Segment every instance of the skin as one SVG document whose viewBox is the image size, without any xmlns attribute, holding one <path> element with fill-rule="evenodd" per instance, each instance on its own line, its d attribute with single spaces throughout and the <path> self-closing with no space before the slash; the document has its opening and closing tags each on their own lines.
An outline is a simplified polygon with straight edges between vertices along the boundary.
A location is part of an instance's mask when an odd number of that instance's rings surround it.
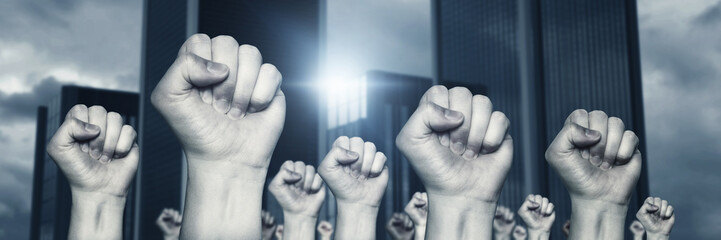
<svg viewBox="0 0 721 240">
<path fill-rule="evenodd" d="M 625 217 L 628 209 L 628 202 L 639 178 L 641 167 L 641 154 L 637 148 L 639 141 L 638 137 L 630 130 L 626 130 L 622 120 L 614 117 L 608 117 L 603 111 L 593 111 L 589 113 L 584 110 L 576 110 L 568 118 L 564 126 L 546 151 L 546 159 L 549 164 L 560 176 L 569 192 L 572 204 L 572 222 L 569 239 L 623 239 Z"/>
<path fill-rule="evenodd" d="M 528 228 L 528 233 L 529 239 L 534 240 L 540 239 L 541 240 L 546 240 L 550 238 L 550 234 L 551 228 L 555 220 L 554 204 L 552 203 L 546 198 L 539 195 L 534 195 L 530 194 L 525 200 L 517 212 L 520 217 Z"/>
<path fill-rule="evenodd" d="M 428 198 L 427 193 L 416 192 L 413 197 L 406 206 L 404 210 L 406 214 L 410 217 L 414 224 L 415 231 L 414 240 L 424 240 L 425 236 L 426 226 L 428 214 Z"/>
<path fill-rule="evenodd" d="M 175 240 L 179 239 L 180 229 L 182 221 L 182 216 L 177 210 L 171 209 L 164 209 L 157 219 L 156 224 L 162 232 L 165 240 Z"/>
<path fill-rule="evenodd" d="M 76 105 L 68 113 L 63 123 L 49 142 L 47 148 L 48 153 L 66 177 L 70 186 L 72 197 L 72 203 L 69 233 L 68 239 L 122 239 L 122 219 L 128 190 L 136 172 L 139 158 L 138 153 L 138 147 L 135 143 L 136 132 L 130 125 L 123 125 L 123 119 L 118 113 L 109 112 L 100 106 L 93 106 L 89 108 L 84 105 Z"/>
<path fill-rule="evenodd" d="M 667 201 L 657 197 L 648 197 L 639 210 L 636 215 L 637 218 L 643 226 L 647 234 L 647 239 L 661 239 L 663 240 L 668 239 L 674 223 L 675 221 L 674 208 Z"/>
<path fill-rule="evenodd" d="M 181 230 L 181 239 L 261 239 L 261 206 L 262 194 L 268 166 L 275 146 L 283 128 L 285 117 L 285 98 L 280 88 L 282 76 L 272 64 L 263 64 L 260 52 L 251 45 L 239 45 L 231 36 L 220 36 L 210 39 L 206 34 L 194 34 L 183 44 L 176 59 L 153 91 L 151 101 L 172 128 L 179 140 L 187 157 L 188 171 L 188 183 L 184 213 L 186 217 Z"/>
<path fill-rule="evenodd" d="M 271 240 L 273 236 L 276 229 L 275 220 L 274 218 L 269 212 L 262 210 L 261 215 L 261 225 L 262 227 L 261 232 L 262 240 Z"/>
<path fill-rule="evenodd" d="M 336 199 L 338 211 L 336 237 L 338 239 L 375 239 L 376 220 L 379 207 L 388 182 L 388 170 L 385 165 L 386 157 L 383 153 L 377 152 L 374 144 L 357 137 L 350 138 L 346 137 L 340 137 L 333 143 L 332 148 L 323 160 L 318 168 L 318 172 L 326 183 Z"/>
<path fill-rule="evenodd" d="M 496 212 L 493 223 L 494 236 L 494 240 L 508 240 L 511 238 L 511 234 L 516 224 L 513 211 L 503 206 L 498 206 Z"/>
<path fill-rule="evenodd" d="M 278 225 L 275 231 L 275 236 L 277 240 L 281 240 L 283 238 L 284 226 L 285 225 Z"/>
<path fill-rule="evenodd" d="M 570 225 L 571 227 L 570 219 L 566 221 L 562 227 L 562 231 L 567 239 L 570 233 Z"/>
<path fill-rule="evenodd" d="M 516 225 L 513 230 L 513 235 L 512 235 L 514 240 L 526 240 L 527 238 L 527 232 L 525 228 L 519 225 Z"/>
<path fill-rule="evenodd" d="M 285 239 L 315 239 L 315 227 L 320 209 L 325 198 L 326 194 L 321 177 L 316 173 L 315 168 L 311 165 L 306 165 L 301 161 L 286 161 L 281 167 L 279 173 L 274 177 L 269 186 L 270 191 L 278 201 L 283 209 L 284 217 L 284 225 L 288 228 L 283 230 Z"/>
<path fill-rule="evenodd" d="M 330 240 L 334 230 L 333 227 L 333 226 L 330 222 L 326 221 L 322 221 L 318 224 L 317 229 L 317 230 L 321 240 Z"/>
<path fill-rule="evenodd" d="M 633 233 L 634 237 L 634 240 L 643 240 L 643 235 L 645 234 L 645 230 L 642 224 L 638 220 L 634 220 L 630 226 L 629 225 L 629 230 Z"/>
<path fill-rule="evenodd" d="M 396 138 L 396 145 L 409 161 L 426 188 L 429 202 L 428 227 L 425 238 L 432 239 L 490 239 L 492 235 L 492 224 L 499 195 L 512 161 L 513 149 L 512 139 L 507 133 L 510 122 L 502 112 L 492 111 L 492 103 L 487 97 L 480 95 L 473 96 L 468 89 L 459 87 L 448 90 L 442 86 L 434 86 L 427 91 L 421 99 L 418 107 Z"/>
<path fill-rule="evenodd" d="M 386 229 L 389 234 L 393 240 L 409 240 L 413 239 L 414 231 L 414 224 L 408 215 L 401 213 L 394 213 L 391 218 L 386 225 Z"/>
</svg>

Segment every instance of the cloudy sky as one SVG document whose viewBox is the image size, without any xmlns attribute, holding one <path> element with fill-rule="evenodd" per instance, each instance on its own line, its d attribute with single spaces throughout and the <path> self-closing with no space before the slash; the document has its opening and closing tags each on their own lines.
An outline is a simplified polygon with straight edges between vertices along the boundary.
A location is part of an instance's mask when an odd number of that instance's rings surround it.
<svg viewBox="0 0 721 240">
<path fill-rule="evenodd" d="M 47 103 L 58 91 L 60 85 L 68 83 L 133 91 L 138 89 L 142 12 L 142 1 L 80 0 L 2 0 L 0 6 L 0 143 L 0 239 L 26 239 L 29 222 L 36 106 Z M 715 207 L 721 200 L 721 193 L 715 185 L 721 181 L 721 105 L 721 30 L 721 0 L 678 1 L 674 0 L 638 0 L 647 133 L 646 140 L 651 193 L 669 200 L 676 207 L 677 222 L 672 235 L 696 239 L 712 239 L 721 235 L 721 208 Z M 427 0 L 364 1 L 333 1 L 328 6 L 327 61 L 335 71 L 328 74 L 344 77 L 356 76 L 368 69 L 379 69 L 424 76 L 431 76 L 431 54 L 430 5 Z M 342 29 L 351 29 L 365 34 L 348 34 Z"/>
</svg>

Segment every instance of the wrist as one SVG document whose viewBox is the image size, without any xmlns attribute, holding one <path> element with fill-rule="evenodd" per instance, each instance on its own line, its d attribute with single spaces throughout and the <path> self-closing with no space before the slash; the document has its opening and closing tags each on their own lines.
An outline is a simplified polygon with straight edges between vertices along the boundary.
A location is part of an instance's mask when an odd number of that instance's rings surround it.
<svg viewBox="0 0 721 240">
<path fill-rule="evenodd" d="M 571 222 L 572 222 L 569 238 L 572 239 L 623 239 L 625 219 L 628 207 L 627 204 L 621 204 L 598 200 L 591 200 L 579 198 L 575 198 L 571 196 L 572 208 Z"/>
<path fill-rule="evenodd" d="M 550 237 L 550 230 L 534 229 L 529 228 L 528 231 L 528 239 L 531 240 L 542 240 L 549 239 Z"/>
<path fill-rule="evenodd" d="M 71 190 L 72 199 L 71 216 L 69 234 L 69 238 L 74 239 L 93 239 L 97 238 L 108 239 L 120 239 L 122 236 L 122 219 L 126 200 L 126 196 L 118 196 L 102 193 Z"/>
<path fill-rule="evenodd" d="M 317 220 L 317 216 L 311 216 L 303 214 L 298 214 L 288 213 L 284 211 L 284 219 L 283 226 L 284 224 L 283 235 L 283 239 L 315 239 L 315 228 Z"/>
<path fill-rule="evenodd" d="M 657 233 L 646 232 L 648 240 L 665 240 L 669 239 L 669 234 Z"/>
<path fill-rule="evenodd" d="M 339 200 L 337 203 L 336 239 L 374 239 L 375 237 L 377 216 L 379 209 L 378 207 L 360 203 L 352 203 Z"/>
<path fill-rule="evenodd" d="M 509 233 L 494 233 L 493 239 L 496 240 L 510 240 L 511 238 L 511 234 Z"/>
<path fill-rule="evenodd" d="M 429 213 L 427 223 L 426 239 L 489 239 L 492 235 L 492 228 L 496 207 L 496 202 L 483 201 L 462 196 L 448 196 L 437 194 L 433 194 L 428 192 L 429 206 Z"/>
</svg>

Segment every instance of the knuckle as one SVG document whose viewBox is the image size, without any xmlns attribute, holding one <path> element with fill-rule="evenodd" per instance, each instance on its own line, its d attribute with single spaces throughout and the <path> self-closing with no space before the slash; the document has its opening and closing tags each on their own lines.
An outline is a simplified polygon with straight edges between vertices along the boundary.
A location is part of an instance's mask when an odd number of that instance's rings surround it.
<svg viewBox="0 0 721 240">
<path fill-rule="evenodd" d="M 353 137 L 349 139 L 351 140 L 349 141 L 354 142 L 363 142 L 363 139 L 359 137 Z"/>
<path fill-rule="evenodd" d="M 206 34 L 202 33 L 197 33 L 192 35 L 191 35 L 188 40 L 191 43 L 196 43 L 210 41 L 210 37 Z"/>
<path fill-rule="evenodd" d="M 260 52 L 258 48 L 252 45 L 246 44 L 244 44 L 239 46 L 239 53 L 244 54 L 258 56 L 258 57 L 261 56 Z"/>
<path fill-rule="evenodd" d="M 448 90 L 445 86 L 441 85 L 434 85 L 427 91 L 430 93 L 438 93 L 447 92 Z"/>
<path fill-rule="evenodd" d="M 212 41 L 215 45 L 216 42 L 225 43 L 227 43 L 233 45 L 238 45 L 237 41 L 231 36 L 227 35 L 218 35 L 212 39 Z"/>
<path fill-rule="evenodd" d="M 119 113 L 115 112 L 111 112 L 113 111 L 109 112 L 108 111 L 107 118 L 109 119 L 118 120 L 122 122 L 122 117 Z"/>
<path fill-rule="evenodd" d="M 472 94 L 470 90 L 465 87 L 457 86 L 458 87 L 454 87 L 449 90 L 448 90 L 450 94 L 456 94 L 463 95 L 472 96 Z"/>
<path fill-rule="evenodd" d="M 103 106 L 99 105 L 94 105 L 88 108 L 88 110 L 92 112 L 107 112 L 105 108 Z"/>
<path fill-rule="evenodd" d="M 590 111 L 589 115 L 592 115 L 604 118 L 604 117 L 607 118 L 608 116 L 604 111 L 600 110 L 595 110 L 591 112 Z"/>
</svg>

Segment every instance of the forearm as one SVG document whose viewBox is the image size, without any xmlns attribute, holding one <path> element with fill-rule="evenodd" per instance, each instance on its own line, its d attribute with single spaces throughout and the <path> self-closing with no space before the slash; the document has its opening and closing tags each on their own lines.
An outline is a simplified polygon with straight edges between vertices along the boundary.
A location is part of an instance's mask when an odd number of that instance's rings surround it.
<svg viewBox="0 0 721 240">
<path fill-rule="evenodd" d="M 331 237 L 329 236 L 321 236 L 320 239 L 323 240 L 331 240 Z"/>
<path fill-rule="evenodd" d="M 511 240 L 510 234 L 508 233 L 494 233 L 493 235 L 493 239 L 496 240 Z"/>
<path fill-rule="evenodd" d="M 261 221 L 262 193 L 267 169 L 245 169 L 232 166 L 223 166 L 227 161 L 221 161 L 217 164 L 195 163 L 189 159 L 188 169 L 188 176 L 184 217 L 181 229 L 181 239 L 261 239 Z"/>
<path fill-rule="evenodd" d="M 450 197 L 428 193 L 429 203 L 429 212 L 427 226 L 426 239 L 491 239 L 493 219 L 495 213 L 496 203 L 480 201 L 461 197 Z"/>
<path fill-rule="evenodd" d="M 317 220 L 317 216 L 310 216 L 300 215 L 284 212 L 284 220 L 283 239 L 300 240 L 305 240 L 303 239 L 311 240 L 315 240 L 315 227 Z"/>
<path fill-rule="evenodd" d="M 572 222 L 569 239 L 623 239 L 625 219 L 627 210 L 627 205 L 621 205 L 594 200 L 576 199 L 572 198 L 572 211 L 571 222 Z"/>
<path fill-rule="evenodd" d="M 425 240 L 426 226 L 424 225 L 414 225 L 415 230 L 414 237 L 415 240 Z"/>
<path fill-rule="evenodd" d="M 375 239 L 376 223 L 378 211 L 378 207 L 375 207 L 361 204 L 345 203 L 339 201 L 337 205 L 337 224 L 336 222 L 337 229 L 335 235 L 335 239 Z"/>
<path fill-rule="evenodd" d="M 68 238 L 76 240 L 89 239 L 122 239 L 122 221 L 126 198 L 123 196 L 111 196 L 106 194 L 87 192 L 71 191 L 72 197 L 72 203 L 70 225 Z"/>
<path fill-rule="evenodd" d="M 669 235 L 662 234 L 656 233 L 652 233 L 646 232 L 647 236 L 647 240 L 667 240 L 669 239 Z"/>
<path fill-rule="evenodd" d="M 643 235 L 634 235 L 633 239 L 636 240 L 643 240 Z M 650 236 L 649 239 L 650 240 L 651 240 Z"/>
<path fill-rule="evenodd" d="M 548 240 L 550 237 L 550 231 L 546 231 L 538 229 L 528 229 L 528 240 Z"/>
</svg>

